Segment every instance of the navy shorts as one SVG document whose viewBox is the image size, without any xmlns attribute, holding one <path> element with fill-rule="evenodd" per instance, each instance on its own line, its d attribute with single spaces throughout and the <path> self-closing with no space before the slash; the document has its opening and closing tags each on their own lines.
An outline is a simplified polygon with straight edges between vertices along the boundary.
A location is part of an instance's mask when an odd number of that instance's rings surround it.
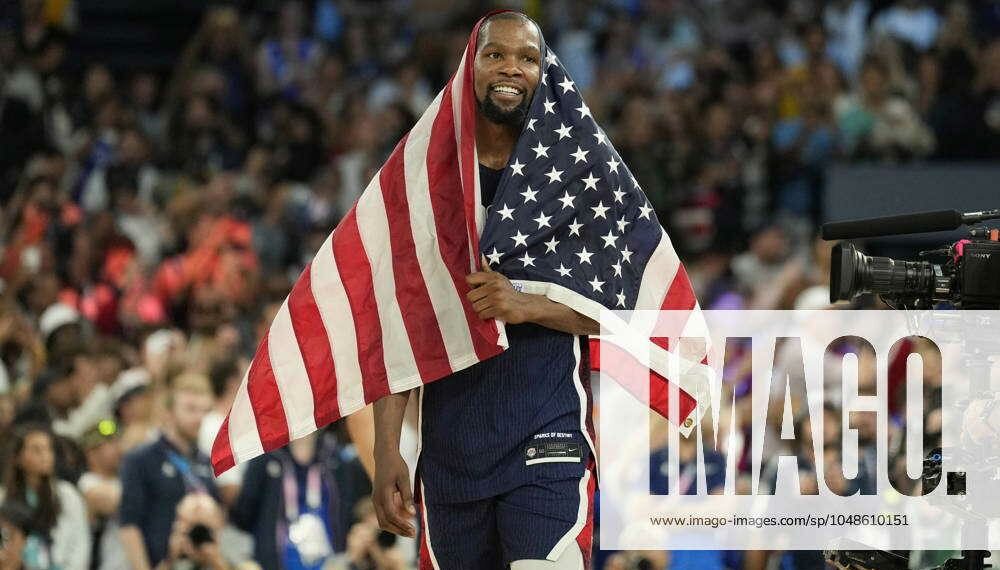
<svg viewBox="0 0 1000 570">
<path fill-rule="evenodd" d="M 417 486 L 417 500 L 421 527 L 420 570 L 505 569 L 510 563 L 520 560 L 556 560 L 569 548 L 580 549 L 585 569 L 589 564 L 593 534 L 593 502 L 595 486 L 594 470 L 592 466 L 584 471 L 583 477 L 539 480 L 531 484 L 521 486 L 499 496 L 469 502 L 425 504 L 419 480 Z"/>
</svg>

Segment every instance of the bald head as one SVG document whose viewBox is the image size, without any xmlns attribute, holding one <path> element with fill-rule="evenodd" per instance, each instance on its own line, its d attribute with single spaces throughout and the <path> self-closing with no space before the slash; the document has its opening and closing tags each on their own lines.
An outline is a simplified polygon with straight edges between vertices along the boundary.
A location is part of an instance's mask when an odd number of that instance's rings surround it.
<svg viewBox="0 0 1000 570">
<path fill-rule="evenodd" d="M 488 18 L 481 26 L 477 40 L 474 68 L 475 92 L 480 116 L 496 124 L 517 128 L 524 122 L 533 95 L 539 81 L 541 70 L 542 47 L 540 30 L 534 22 L 522 14 L 514 12 L 504 12 Z"/>
</svg>

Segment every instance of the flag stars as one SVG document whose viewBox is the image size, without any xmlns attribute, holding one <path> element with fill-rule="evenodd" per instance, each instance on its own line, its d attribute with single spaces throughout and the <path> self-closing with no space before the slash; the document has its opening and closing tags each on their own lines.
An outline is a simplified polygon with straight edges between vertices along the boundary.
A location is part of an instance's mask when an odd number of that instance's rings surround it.
<svg viewBox="0 0 1000 570">
<path fill-rule="evenodd" d="M 540 212 L 538 217 L 533 219 L 538 225 L 538 229 L 545 227 L 551 228 L 550 222 L 551 216 L 545 216 L 544 212 Z"/>
<path fill-rule="evenodd" d="M 618 230 L 620 233 L 624 233 L 626 227 L 631 223 L 622 218 L 617 221 Z"/>
<path fill-rule="evenodd" d="M 596 184 L 599 180 L 598 178 L 594 177 L 592 172 L 589 173 L 587 178 L 581 180 L 585 185 L 585 190 L 597 190 Z"/>
<path fill-rule="evenodd" d="M 615 275 L 615 277 L 622 277 L 622 268 L 621 263 L 622 262 L 618 261 L 616 263 L 611 266 L 614 271 Z"/>
<path fill-rule="evenodd" d="M 590 258 L 595 254 L 588 251 L 585 245 L 582 250 L 576 254 L 580 259 L 579 263 L 582 265 L 584 263 L 590 264 Z"/>
<path fill-rule="evenodd" d="M 543 146 L 540 141 L 539 141 L 537 146 L 532 149 L 530 149 L 536 153 L 536 159 L 538 159 L 544 156 L 544 157 L 548 158 L 547 152 L 550 147 Z"/>
<path fill-rule="evenodd" d="M 574 85 L 567 75 L 564 79 L 564 81 L 558 84 L 563 90 L 563 94 L 564 94 L 570 91 L 575 91 Z"/>
<path fill-rule="evenodd" d="M 535 258 L 529 256 L 526 250 L 523 257 L 517 259 L 523 263 L 523 267 L 534 266 L 533 262 L 534 262 Z"/>
<path fill-rule="evenodd" d="M 595 275 L 592 281 L 589 282 L 594 292 L 603 292 L 603 286 L 605 282 L 598 280 L 597 276 Z"/>
<path fill-rule="evenodd" d="M 616 294 L 617 302 L 617 306 L 620 307 L 626 307 L 625 300 L 625 295 L 623 290 Z"/>
<path fill-rule="evenodd" d="M 509 220 L 513 221 L 513 217 L 514 209 L 509 208 L 505 202 L 503 209 L 497 210 L 497 213 L 501 216 L 501 220 Z"/>
<path fill-rule="evenodd" d="M 574 235 L 579 237 L 581 236 L 580 232 L 580 228 L 582 228 L 583 224 L 577 222 L 575 219 L 574 222 L 568 225 L 569 229 L 569 235 L 573 236 Z"/>
<path fill-rule="evenodd" d="M 571 196 L 567 190 L 562 197 L 558 198 L 558 201 L 562 202 L 563 206 L 563 209 L 568 208 L 573 209 L 574 205 L 573 203 L 575 198 Z"/>
<path fill-rule="evenodd" d="M 537 202 L 536 197 L 538 191 L 533 190 L 528 186 L 525 191 L 520 193 L 524 198 L 524 203 L 526 204 L 529 202 Z"/>
<path fill-rule="evenodd" d="M 562 140 L 564 138 L 570 138 L 570 132 L 573 126 L 567 126 L 563 123 L 560 123 L 560 128 L 553 131 L 559 134 L 559 139 L 557 140 Z"/>
<path fill-rule="evenodd" d="M 616 241 L 619 237 L 614 235 L 612 230 L 609 229 L 609 231 L 607 235 L 601 237 L 605 244 L 605 248 L 610 247 L 616 247 Z"/>
<path fill-rule="evenodd" d="M 555 114 L 554 109 L 555 102 L 550 101 L 547 99 L 544 101 L 545 113 L 546 114 L 550 113 Z"/>
<path fill-rule="evenodd" d="M 617 174 L 618 172 L 618 166 L 621 164 L 614 158 L 616 157 L 612 156 L 610 161 L 607 162 L 608 168 L 610 172 Z"/>
<path fill-rule="evenodd" d="M 571 277 L 571 269 L 565 267 L 564 264 L 560 263 L 560 267 L 555 270 L 563 277 Z"/>
<path fill-rule="evenodd" d="M 503 253 L 499 251 L 494 247 L 492 252 L 485 255 L 487 256 L 490 265 L 495 265 L 499 263 Z"/>
<path fill-rule="evenodd" d="M 607 138 L 603 131 L 599 130 L 594 134 L 598 144 L 602 144 L 607 145 Z"/>
<path fill-rule="evenodd" d="M 510 165 L 510 167 L 512 170 L 512 175 L 519 175 L 523 176 L 523 169 L 526 164 L 519 163 L 519 159 L 515 159 L 515 162 Z"/>
<path fill-rule="evenodd" d="M 549 183 L 554 183 L 561 182 L 561 176 L 564 172 L 556 169 L 554 165 L 550 171 L 544 175 L 549 177 Z"/>
<path fill-rule="evenodd" d="M 598 205 L 590 208 L 594 211 L 594 217 L 595 219 L 599 218 L 606 219 L 606 213 L 610 208 L 603 205 L 603 200 Z"/>
<path fill-rule="evenodd" d="M 557 63 L 557 58 L 555 54 L 551 52 L 550 52 L 545 56 L 546 66 L 552 65 Z"/>
<path fill-rule="evenodd" d="M 633 253 L 633 252 L 629 250 L 628 246 L 626 246 L 621 252 L 623 262 L 630 263 L 630 258 Z"/>
<path fill-rule="evenodd" d="M 550 240 L 543 243 L 546 247 L 546 253 L 556 253 L 556 247 L 560 242 L 556 240 L 555 236 L 552 236 Z"/>
<path fill-rule="evenodd" d="M 650 214 L 653 210 L 647 203 L 639 207 L 640 213 L 639 218 L 650 220 Z"/>
<path fill-rule="evenodd" d="M 574 164 L 581 162 L 586 162 L 586 156 L 590 151 L 583 150 L 582 147 L 578 146 L 577 151 L 571 154 L 575 159 Z"/>
<path fill-rule="evenodd" d="M 620 187 L 613 191 L 614 197 L 615 202 L 619 204 L 623 204 L 623 198 L 626 194 L 626 192 L 622 191 Z"/>
<path fill-rule="evenodd" d="M 588 117 L 592 117 L 591 112 L 589 108 L 586 104 L 581 104 L 581 107 L 576 109 L 581 115 L 581 119 Z"/>
<path fill-rule="evenodd" d="M 515 246 L 526 246 L 526 240 L 528 236 L 523 234 L 518 230 L 516 234 L 510 237 L 515 242 Z"/>
<path fill-rule="evenodd" d="M 529 130 L 534 131 L 534 125 L 537 121 L 537 119 L 532 118 L 531 120 L 530 118 L 526 127 Z"/>
</svg>

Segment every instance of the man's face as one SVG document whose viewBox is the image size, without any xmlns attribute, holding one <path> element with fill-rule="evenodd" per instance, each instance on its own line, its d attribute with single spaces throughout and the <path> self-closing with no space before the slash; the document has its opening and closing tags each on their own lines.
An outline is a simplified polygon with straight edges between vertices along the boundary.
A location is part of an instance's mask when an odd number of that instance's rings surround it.
<svg viewBox="0 0 1000 570">
<path fill-rule="evenodd" d="M 175 393 L 172 411 L 174 425 L 179 435 L 189 442 L 196 442 L 199 434 L 199 430 L 203 417 L 211 410 L 212 398 L 208 395 L 181 390 Z"/>
<path fill-rule="evenodd" d="M 518 126 L 525 120 L 534 91 L 538 85 L 541 67 L 540 37 L 534 25 L 519 19 L 501 19 L 488 22 L 480 32 L 479 45 L 475 58 L 474 85 L 480 114 L 492 122 L 503 125 Z"/>
</svg>

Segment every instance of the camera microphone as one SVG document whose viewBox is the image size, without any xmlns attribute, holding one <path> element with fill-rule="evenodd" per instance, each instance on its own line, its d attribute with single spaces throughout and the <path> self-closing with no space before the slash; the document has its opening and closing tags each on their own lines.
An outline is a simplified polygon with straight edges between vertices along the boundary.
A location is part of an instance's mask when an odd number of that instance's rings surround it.
<svg viewBox="0 0 1000 570">
<path fill-rule="evenodd" d="M 955 230 L 964 225 L 1000 218 L 1000 209 L 963 213 L 953 210 L 941 210 L 837 222 L 823 224 L 821 233 L 823 240 L 831 240 L 865 238 L 917 233 Z"/>
<path fill-rule="evenodd" d="M 822 239 L 827 240 L 865 238 L 914 233 L 955 230 L 965 222 L 962 214 L 956 210 L 939 210 L 926 212 L 827 223 L 822 225 Z"/>
</svg>

